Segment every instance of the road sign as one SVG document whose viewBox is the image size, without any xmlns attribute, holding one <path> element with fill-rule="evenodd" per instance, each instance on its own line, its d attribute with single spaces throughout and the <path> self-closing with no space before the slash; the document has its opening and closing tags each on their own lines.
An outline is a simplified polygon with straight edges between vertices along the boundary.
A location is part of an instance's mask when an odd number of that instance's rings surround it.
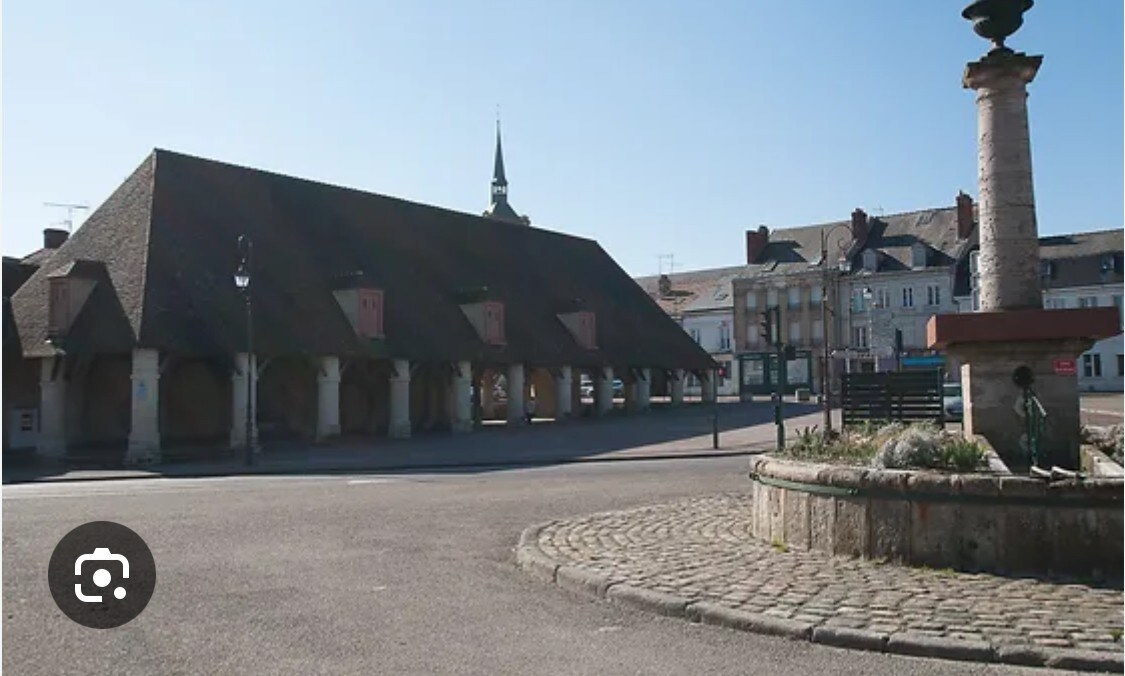
<svg viewBox="0 0 1125 676">
<path fill-rule="evenodd" d="M 1062 358 L 1054 360 L 1053 366 L 1055 375 L 1076 375 L 1077 371 L 1076 364 L 1076 360 L 1072 358 Z"/>
</svg>

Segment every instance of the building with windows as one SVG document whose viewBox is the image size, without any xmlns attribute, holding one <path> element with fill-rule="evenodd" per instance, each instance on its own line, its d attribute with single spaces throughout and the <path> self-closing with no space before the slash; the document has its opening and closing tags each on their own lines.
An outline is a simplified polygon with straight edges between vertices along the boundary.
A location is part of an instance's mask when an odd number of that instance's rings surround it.
<svg viewBox="0 0 1125 676">
<path fill-rule="evenodd" d="M 637 278 L 637 282 L 661 308 L 680 324 L 685 332 L 713 358 L 719 366 L 716 388 L 719 396 L 730 396 L 739 394 L 738 364 L 734 356 L 734 302 L 733 281 L 744 273 L 744 266 L 737 266 Z M 684 388 L 688 396 L 702 395 L 701 381 L 690 374 Z"/>
<path fill-rule="evenodd" d="M 581 375 L 595 382 L 594 415 L 613 407 L 612 380 L 624 380 L 627 409 L 644 409 L 655 382 L 668 383 L 674 401 L 687 371 L 704 376 L 715 364 L 594 241 L 530 226 L 524 219 L 506 217 L 507 191 L 499 145 L 489 218 L 156 149 L 73 234 L 41 257 L 25 279 L 26 260 L 5 260 L 4 377 L 5 426 L 29 423 L 31 433 L 18 437 L 48 458 L 93 456 L 106 461 L 144 462 L 173 452 L 241 446 L 245 440 L 325 440 L 341 435 L 402 437 L 428 430 L 466 431 L 491 414 L 520 425 L 526 398 L 534 390 L 537 415 L 559 419 L 579 413 Z M 252 316 L 234 278 L 242 254 L 235 244 L 244 235 L 254 244 L 246 269 Z M 502 374 L 507 382 L 506 411 L 498 414 L 490 386 Z"/>
<path fill-rule="evenodd" d="M 1119 229 L 1040 237 L 1040 278 L 1043 291 L 1044 309 L 1059 309 L 1115 306 L 1121 312 L 1123 287 L 1123 239 L 1125 231 Z M 1123 337 L 1119 335 L 1099 341 L 1079 358 L 1076 364 L 1080 389 L 1088 391 L 1122 391 L 1125 387 L 1125 363 Z M 977 251 L 975 245 L 965 260 L 957 269 L 955 279 L 957 312 L 977 311 Z"/>
<path fill-rule="evenodd" d="M 765 226 L 746 233 L 747 261 L 746 274 L 735 281 L 735 338 L 739 354 L 743 394 L 771 392 L 778 373 L 776 352 L 761 335 L 762 311 L 778 306 L 782 341 L 796 347 L 796 357 L 786 362 L 789 390 L 804 386 L 820 391 L 826 338 L 829 342 L 832 375 L 855 370 L 889 370 L 901 367 L 931 367 L 945 365 L 943 356 L 926 349 L 925 325 L 931 315 L 954 311 L 952 270 L 956 261 L 966 256 L 975 235 L 975 209 L 970 196 L 961 193 L 952 207 L 873 217 L 857 208 L 849 220 L 769 231 Z"/>
</svg>

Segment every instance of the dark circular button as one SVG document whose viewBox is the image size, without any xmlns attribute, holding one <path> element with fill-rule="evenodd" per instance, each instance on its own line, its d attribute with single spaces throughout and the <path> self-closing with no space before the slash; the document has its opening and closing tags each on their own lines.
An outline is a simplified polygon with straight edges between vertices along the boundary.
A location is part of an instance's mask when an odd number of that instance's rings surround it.
<svg viewBox="0 0 1125 676">
<path fill-rule="evenodd" d="M 139 615 L 147 605 L 155 589 L 156 577 L 155 563 L 149 547 L 136 532 L 120 524 L 108 521 L 95 521 L 77 527 L 64 536 L 56 546 L 48 566 L 48 582 L 53 597 L 60 610 L 73 621 L 88 627 L 101 629 L 117 627 L 127 623 Z"/>
</svg>

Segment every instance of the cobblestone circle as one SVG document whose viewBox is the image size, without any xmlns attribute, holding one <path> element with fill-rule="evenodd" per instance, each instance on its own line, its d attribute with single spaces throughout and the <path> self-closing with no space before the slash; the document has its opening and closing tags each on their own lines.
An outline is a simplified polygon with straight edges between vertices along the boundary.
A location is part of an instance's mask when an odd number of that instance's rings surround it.
<svg viewBox="0 0 1125 676">
<path fill-rule="evenodd" d="M 988 643 L 996 650 L 1026 647 L 1048 654 L 1061 649 L 1122 653 L 1122 589 L 908 567 L 790 549 L 756 540 L 748 533 L 754 508 L 746 495 L 723 495 L 598 514 L 548 524 L 539 531 L 536 544 L 543 555 L 555 563 L 609 578 L 609 582 L 675 595 L 691 602 L 707 601 L 745 612 L 810 623 L 815 627 L 834 627 L 875 632 L 891 637 L 932 637 Z"/>
</svg>

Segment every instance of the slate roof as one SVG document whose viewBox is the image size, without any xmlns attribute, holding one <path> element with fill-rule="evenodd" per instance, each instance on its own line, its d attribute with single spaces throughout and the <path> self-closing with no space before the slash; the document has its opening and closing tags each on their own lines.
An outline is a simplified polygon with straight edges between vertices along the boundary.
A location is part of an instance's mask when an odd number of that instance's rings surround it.
<svg viewBox="0 0 1125 676">
<path fill-rule="evenodd" d="M 714 363 L 593 240 L 156 149 L 12 297 L 12 309 L 26 357 L 54 354 L 46 342 L 48 278 L 78 260 L 101 262 L 93 271 L 101 279 L 59 347 L 69 352 L 126 352 L 137 346 L 197 354 L 229 354 L 245 349 L 245 307 L 231 277 L 238 264 L 237 237 L 247 233 L 253 240 L 252 288 L 256 351 L 263 354 L 374 355 L 429 361 L 469 360 L 494 363 L 707 369 Z M 360 272 L 384 290 L 385 341 L 359 340 L 331 293 L 340 276 Z M 488 296 L 505 302 L 507 346 L 484 345 L 458 307 L 459 293 L 486 287 Z M 555 314 L 576 305 L 596 313 L 598 350 L 583 350 Z"/>
<path fill-rule="evenodd" d="M 736 266 L 675 273 L 667 276 L 670 286 L 669 293 L 662 294 L 660 287 L 661 275 L 641 277 L 635 280 L 645 291 L 664 311 L 673 316 L 683 313 L 716 311 L 733 309 L 733 282 L 745 273 L 747 266 Z"/>
<path fill-rule="evenodd" d="M 1044 290 L 1123 283 L 1123 251 L 1125 247 L 1125 229 L 1116 229 L 1040 237 L 1040 260 L 1052 262 L 1052 275 L 1040 277 Z M 954 296 L 968 296 L 971 292 L 967 258 L 965 263 L 958 266 L 954 282 Z M 975 241 L 972 249 L 980 249 Z"/>
</svg>

